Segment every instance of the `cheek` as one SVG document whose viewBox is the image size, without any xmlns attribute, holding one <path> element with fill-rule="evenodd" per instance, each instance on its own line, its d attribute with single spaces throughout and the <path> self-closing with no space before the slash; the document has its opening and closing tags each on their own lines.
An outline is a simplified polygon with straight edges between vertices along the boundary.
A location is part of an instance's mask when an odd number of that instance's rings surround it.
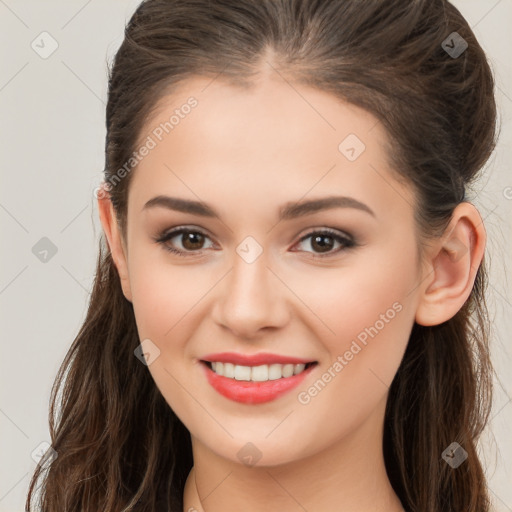
<svg viewBox="0 0 512 512">
<path fill-rule="evenodd" d="M 208 286 L 208 279 L 198 278 L 197 268 L 192 265 L 176 265 L 166 261 L 166 256 L 161 254 L 162 249 L 153 249 L 149 251 L 138 250 L 134 247 L 129 263 L 131 288 L 135 315 L 140 334 L 148 337 L 152 336 L 161 341 L 170 336 L 185 323 L 186 315 L 200 300 L 207 290 Z"/>
<path fill-rule="evenodd" d="M 398 254 L 391 244 L 378 253 L 367 254 L 345 268 L 333 270 L 328 274 L 317 270 L 312 274 L 303 276 L 297 293 L 315 314 L 315 329 L 328 355 L 319 376 L 321 381 L 313 389 L 305 390 L 302 403 L 311 402 L 319 415 L 324 408 L 329 408 L 334 415 L 340 414 L 337 420 L 342 421 L 346 410 L 358 411 L 363 415 L 374 407 L 387 391 L 396 373 L 406 348 L 414 321 L 415 308 L 413 291 L 416 281 L 416 271 L 415 262 L 410 256 L 412 249 L 405 248 Z"/>
<path fill-rule="evenodd" d="M 410 303 L 416 280 L 414 261 L 408 260 L 403 254 L 410 254 L 404 248 L 404 253 L 398 254 L 388 246 L 377 251 L 356 254 L 346 259 L 340 268 L 324 268 L 312 267 L 299 276 L 288 273 L 286 278 L 294 292 L 313 314 L 307 313 L 309 325 L 318 334 L 333 356 L 347 349 L 353 339 L 359 339 L 363 342 L 377 331 L 384 345 L 384 339 L 393 338 L 392 332 L 403 323 L 408 327 L 412 326 L 413 308 Z M 395 345 L 401 342 L 397 338 Z"/>
<path fill-rule="evenodd" d="M 201 301 L 208 289 L 208 283 L 197 278 L 197 268 L 194 273 L 193 266 L 176 266 L 153 262 L 149 265 L 147 259 L 133 251 L 130 272 L 130 283 L 132 292 L 134 312 L 140 341 L 148 339 L 155 344 L 159 351 L 158 355 L 148 367 L 154 381 L 170 407 L 180 415 L 180 419 L 187 424 L 194 424 L 193 417 L 201 412 L 194 411 L 190 399 L 190 392 L 194 397 L 200 394 L 188 378 L 190 368 L 191 348 L 187 342 L 193 337 L 197 322 L 197 315 L 201 313 L 200 307 Z"/>
<path fill-rule="evenodd" d="M 398 293 L 395 301 L 386 290 L 386 282 L 382 281 L 379 287 L 371 286 L 372 293 L 363 300 L 354 299 L 349 281 L 344 291 L 331 299 L 337 301 L 336 306 L 331 305 L 325 311 L 324 321 L 336 334 L 326 333 L 321 340 L 329 355 L 317 373 L 315 379 L 299 390 L 296 399 L 307 424 L 309 418 L 317 418 L 311 425 L 311 431 L 322 430 L 325 446 L 359 427 L 385 398 L 402 359 L 410 334 L 414 317 L 413 310 Z"/>
</svg>

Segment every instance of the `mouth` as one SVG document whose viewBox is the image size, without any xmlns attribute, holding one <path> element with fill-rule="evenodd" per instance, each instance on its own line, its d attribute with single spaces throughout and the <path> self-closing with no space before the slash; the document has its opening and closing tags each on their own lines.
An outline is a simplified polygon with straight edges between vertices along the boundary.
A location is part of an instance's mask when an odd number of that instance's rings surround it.
<svg viewBox="0 0 512 512">
<path fill-rule="evenodd" d="M 240 381 L 253 382 L 266 382 L 290 377 L 301 374 L 312 366 L 318 364 L 316 361 L 313 362 L 293 364 L 292 363 L 284 364 L 275 363 L 271 364 L 266 364 L 255 366 L 249 366 L 239 365 L 227 362 L 201 360 L 201 362 L 208 367 L 211 371 L 220 376 Z"/>
<path fill-rule="evenodd" d="M 295 359 L 291 362 L 277 363 L 250 365 L 236 364 L 232 362 L 203 359 L 199 361 L 209 383 L 219 394 L 233 401 L 248 404 L 259 404 L 274 400 L 298 386 L 314 369 L 318 365 L 318 361 L 299 362 Z"/>
</svg>

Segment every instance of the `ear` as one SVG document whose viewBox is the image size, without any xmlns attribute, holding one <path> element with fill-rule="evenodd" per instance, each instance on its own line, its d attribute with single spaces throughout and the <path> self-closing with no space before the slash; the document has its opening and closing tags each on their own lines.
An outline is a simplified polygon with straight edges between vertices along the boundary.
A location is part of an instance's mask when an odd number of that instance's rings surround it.
<svg viewBox="0 0 512 512">
<path fill-rule="evenodd" d="M 121 235 L 117 220 L 108 189 L 104 182 L 97 193 L 99 215 L 102 226 L 107 239 L 110 251 L 119 275 L 124 296 L 127 300 L 132 301 L 127 260 L 127 250 Z"/>
<path fill-rule="evenodd" d="M 486 234 L 483 222 L 477 210 L 471 203 L 463 202 L 455 208 L 450 222 L 442 236 L 429 251 L 426 272 L 427 277 L 421 290 L 415 319 L 418 324 L 426 326 L 438 325 L 452 318 L 462 307 L 471 293 L 477 272 L 483 258 L 486 240 Z"/>
</svg>

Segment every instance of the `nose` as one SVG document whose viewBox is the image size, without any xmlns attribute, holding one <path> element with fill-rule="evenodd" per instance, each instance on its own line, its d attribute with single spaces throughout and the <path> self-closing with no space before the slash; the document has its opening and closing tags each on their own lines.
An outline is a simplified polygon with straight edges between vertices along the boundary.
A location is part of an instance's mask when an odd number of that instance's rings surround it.
<svg viewBox="0 0 512 512">
<path fill-rule="evenodd" d="M 289 321 L 289 302 L 287 298 L 288 289 L 270 268 L 265 251 L 254 261 L 249 263 L 235 253 L 231 270 L 219 285 L 217 295 L 213 309 L 213 317 L 217 324 L 231 332 L 233 336 L 239 339 L 252 340 L 260 338 L 264 333 L 281 328 Z"/>
</svg>

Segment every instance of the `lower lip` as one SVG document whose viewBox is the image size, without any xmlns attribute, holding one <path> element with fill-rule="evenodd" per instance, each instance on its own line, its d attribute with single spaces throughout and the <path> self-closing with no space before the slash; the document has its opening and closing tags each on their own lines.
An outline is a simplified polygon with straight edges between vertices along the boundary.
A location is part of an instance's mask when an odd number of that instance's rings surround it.
<svg viewBox="0 0 512 512">
<path fill-rule="evenodd" d="M 225 397 L 236 402 L 250 404 L 258 404 L 272 401 L 299 385 L 310 372 L 311 372 L 316 365 L 315 363 L 299 374 L 283 378 L 261 382 L 241 381 L 221 376 L 216 373 L 206 364 L 202 362 L 201 363 L 209 383 L 216 391 Z"/>
</svg>

